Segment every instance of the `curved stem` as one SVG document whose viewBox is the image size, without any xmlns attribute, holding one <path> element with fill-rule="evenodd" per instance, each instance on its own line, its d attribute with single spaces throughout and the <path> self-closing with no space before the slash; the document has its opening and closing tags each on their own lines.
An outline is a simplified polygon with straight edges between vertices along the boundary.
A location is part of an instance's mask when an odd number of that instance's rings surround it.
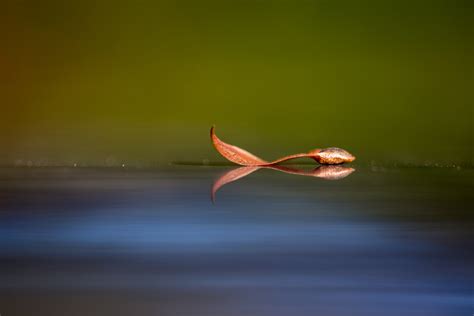
<svg viewBox="0 0 474 316">
<path fill-rule="evenodd" d="M 301 158 L 306 158 L 304 157 L 312 158 L 313 156 L 313 155 L 306 153 L 299 153 L 297 154 L 289 155 L 278 159 L 261 165 L 263 166 L 267 166 L 281 163 L 282 162 L 294 159 Z"/>
</svg>

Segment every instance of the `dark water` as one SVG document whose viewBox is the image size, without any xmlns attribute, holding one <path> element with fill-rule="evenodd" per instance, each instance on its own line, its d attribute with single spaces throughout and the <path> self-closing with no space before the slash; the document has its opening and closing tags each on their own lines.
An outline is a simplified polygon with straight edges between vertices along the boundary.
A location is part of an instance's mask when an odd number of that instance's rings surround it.
<svg viewBox="0 0 474 316">
<path fill-rule="evenodd" d="M 59 168 L 5 168 L 0 170 L 0 312 L 2 316 L 25 315 L 358 315 L 473 315 L 472 197 L 474 173 L 472 169 L 440 168 L 401 168 L 361 167 L 343 179 L 332 181 L 322 178 L 286 174 L 273 170 L 259 170 L 238 181 L 222 186 L 211 203 L 211 189 L 214 181 L 231 167 L 172 166 L 160 170 Z"/>
</svg>

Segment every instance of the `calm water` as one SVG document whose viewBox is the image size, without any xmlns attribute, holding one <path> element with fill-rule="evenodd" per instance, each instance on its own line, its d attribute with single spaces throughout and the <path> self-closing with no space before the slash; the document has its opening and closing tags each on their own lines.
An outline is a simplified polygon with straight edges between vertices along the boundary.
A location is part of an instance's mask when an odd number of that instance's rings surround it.
<svg viewBox="0 0 474 316">
<path fill-rule="evenodd" d="M 474 173 L 472 169 L 440 168 L 401 168 L 361 167 L 338 180 L 327 180 L 327 172 L 304 170 L 314 176 L 299 176 L 268 169 L 258 170 L 232 183 L 224 183 L 236 177 L 233 167 L 172 166 L 159 170 L 70 168 L 0 168 L 0 312 L 1 316 L 28 315 L 342 315 L 473 315 L 472 197 Z M 211 198 L 214 183 L 223 187 Z"/>
</svg>

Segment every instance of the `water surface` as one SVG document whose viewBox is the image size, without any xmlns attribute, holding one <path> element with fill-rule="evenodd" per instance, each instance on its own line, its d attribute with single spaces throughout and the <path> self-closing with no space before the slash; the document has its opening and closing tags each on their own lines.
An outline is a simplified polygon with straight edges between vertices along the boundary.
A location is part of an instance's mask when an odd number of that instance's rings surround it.
<svg viewBox="0 0 474 316">
<path fill-rule="evenodd" d="M 356 171 L 339 180 L 285 174 L 274 170 L 259 170 L 220 188 L 212 202 L 211 193 L 214 182 L 234 167 L 218 166 L 176 166 L 152 170 L 120 168 L 0 168 L 0 315 L 358 315 L 471 315 L 473 311 L 472 205 L 473 169 L 358 167 Z"/>
</svg>

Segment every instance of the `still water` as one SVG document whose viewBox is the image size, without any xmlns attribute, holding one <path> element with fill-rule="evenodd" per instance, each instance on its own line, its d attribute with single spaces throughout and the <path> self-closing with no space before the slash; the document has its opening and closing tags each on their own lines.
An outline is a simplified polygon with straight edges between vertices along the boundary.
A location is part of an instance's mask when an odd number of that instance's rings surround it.
<svg viewBox="0 0 474 316">
<path fill-rule="evenodd" d="M 284 170 L 266 169 L 259 170 L 239 169 L 229 166 L 174 166 L 150 170 L 122 168 L 0 168 L 0 312 L 2 316 L 25 315 L 217 315 L 469 315 L 473 313 L 472 199 L 474 169 L 462 168 L 412 168 L 363 166 L 348 170 L 313 170 L 308 166 L 291 166 Z"/>
</svg>

